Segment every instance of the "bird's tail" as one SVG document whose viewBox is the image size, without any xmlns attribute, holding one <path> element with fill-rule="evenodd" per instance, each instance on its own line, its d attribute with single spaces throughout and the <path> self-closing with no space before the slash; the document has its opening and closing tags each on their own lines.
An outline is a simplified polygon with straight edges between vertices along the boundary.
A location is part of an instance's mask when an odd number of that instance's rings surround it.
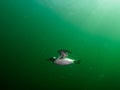
<svg viewBox="0 0 120 90">
<path fill-rule="evenodd" d="M 75 60 L 74 63 L 76 64 L 80 64 L 80 60 Z"/>
</svg>

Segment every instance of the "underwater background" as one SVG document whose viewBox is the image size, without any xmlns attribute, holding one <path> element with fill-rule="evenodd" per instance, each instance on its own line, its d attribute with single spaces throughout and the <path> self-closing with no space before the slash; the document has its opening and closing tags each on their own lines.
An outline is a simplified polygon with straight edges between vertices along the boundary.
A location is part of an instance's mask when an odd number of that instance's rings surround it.
<svg viewBox="0 0 120 90">
<path fill-rule="evenodd" d="M 0 68 L 1 68 L 0 72 L 1 90 L 33 90 L 56 89 L 60 89 L 64 90 L 69 89 L 74 90 L 72 89 L 87 90 L 120 90 L 120 5 L 120 0 L 0 0 L 0 19 L 1 23 L 0 28 Z M 76 60 L 81 60 L 81 64 L 74 64 L 66 66 L 62 66 L 56 65 L 48 60 L 49 58 L 54 56 L 58 56 L 57 49 L 67 49 L 73 52 L 68 56 Z"/>
</svg>

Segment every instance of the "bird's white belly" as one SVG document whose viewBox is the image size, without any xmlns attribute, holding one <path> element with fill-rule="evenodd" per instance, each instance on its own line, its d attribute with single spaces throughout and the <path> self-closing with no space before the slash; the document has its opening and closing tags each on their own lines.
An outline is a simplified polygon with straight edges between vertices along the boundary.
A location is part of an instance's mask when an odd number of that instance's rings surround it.
<svg viewBox="0 0 120 90">
<path fill-rule="evenodd" d="M 75 61 L 73 60 L 68 58 L 60 59 L 59 58 L 55 60 L 54 63 L 61 65 L 68 65 L 73 63 Z"/>
</svg>

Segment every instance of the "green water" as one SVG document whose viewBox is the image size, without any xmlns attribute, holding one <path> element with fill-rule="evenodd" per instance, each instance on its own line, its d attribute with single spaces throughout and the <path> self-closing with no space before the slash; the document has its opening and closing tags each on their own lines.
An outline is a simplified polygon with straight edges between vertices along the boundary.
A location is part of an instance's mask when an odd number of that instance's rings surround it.
<svg viewBox="0 0 120 90">
<path fill-rule="evenodd" d="M 119 18 L 120 10 L 119 12 L 120 7 L 111 5 L 110 2 L 108 8 L 101 7 L 97 8 L 97 1 L 101 0 L 91 0 L 91 2 L 88 0 L 79 0 L 79 5 L 77 0 L 64 1 L 64 0 L 32 0 L 0 0 L 0 19 L 1 23 L 0 30 L 0 65 L 1 71 L 0 76 L 1 86 L 1 90 L 24 90 L 22 89 L 29 90 L 59 89 L 66 90 L 66 89 L 93 90 L 119 90 L 120 88 L 119 83 L 120 85 L 120 32 L 120 28 L 119 24 L 120 16 Z M 68 56 L 77 60 L 81 59 L 81 64 L 78 65 L 74 64 L 67 66 L 59 66 L 47 61 L 48 57 L 57 56 L 57 49 L 68 49 L 73 52 Z M 70 9 L 73 11 L 69 14 Z M 77 5 L 82 7 L 75 7 Z M 65 6 L 68 5 L 69 7 Z"/>
</svg>

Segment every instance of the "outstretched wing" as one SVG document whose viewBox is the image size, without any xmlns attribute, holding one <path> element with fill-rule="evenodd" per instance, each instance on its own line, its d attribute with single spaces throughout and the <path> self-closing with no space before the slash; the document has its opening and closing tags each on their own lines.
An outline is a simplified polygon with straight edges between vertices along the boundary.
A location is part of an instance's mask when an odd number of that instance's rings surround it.
<svg viewBox="0 0 120 90">
<path fill-rule="evenodd" d="M 66 49 L 61 49 L 57 51 L 60 55 L 61 53 L 62 52 L 67 53 L 71 53 L 71 51 Z"/>
</svg>

